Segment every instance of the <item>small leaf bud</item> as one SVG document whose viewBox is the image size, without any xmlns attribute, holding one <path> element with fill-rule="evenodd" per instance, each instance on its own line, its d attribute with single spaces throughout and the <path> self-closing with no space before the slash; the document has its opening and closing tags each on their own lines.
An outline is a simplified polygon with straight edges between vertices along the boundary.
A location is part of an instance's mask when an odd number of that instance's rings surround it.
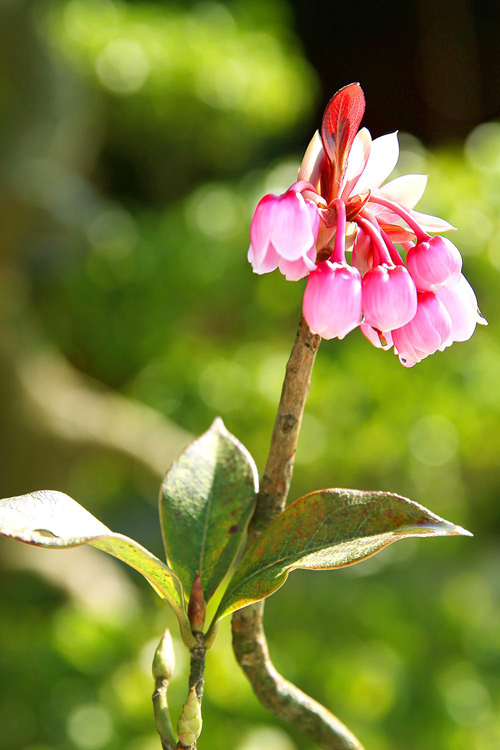
<svg viewBox="0 0 500 750">
<path fill-rule="evenodd" d="M 194 744 L 200 735 L 202 727 L 201 706 L 194 685 L 190 690 L 187 700 L 182 709 L 177 726 L 177 731 L 180 745 L 184 747 L 189 747 Z"/>
<path fill-rule="evenodd" d="M 201 577 L 198 571 L 192 587 L 188 608 L 188 615 L 192 630 L 195 631 L 202 631 L 204 625 L 206 613 L 206 605 L 203 593 Z"/>
<path fill-rule="evenodd" d="M 164 633 L 156 650 L 153 661 L 152 670 L 154 680 L 165 680 L 170 681 L 173 675 L 175 668 L 175 657 L 172 638 L 168 627 Z"/>
</svg>

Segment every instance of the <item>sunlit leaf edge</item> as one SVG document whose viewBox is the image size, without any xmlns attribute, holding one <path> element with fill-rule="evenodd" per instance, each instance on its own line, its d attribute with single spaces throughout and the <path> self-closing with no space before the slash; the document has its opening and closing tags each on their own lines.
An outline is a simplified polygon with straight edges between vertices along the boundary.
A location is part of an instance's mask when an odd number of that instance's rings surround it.
<svg viewBox="0 0 500 750">
<path fill-rule="evenodd" d="M 0 499 L 0 535 L 30 545 L 48 549 L 69 549 L 87 544 L 103 551 L 122 561 L 143 575 L 158 595 L 170 604 L 179 618 L 187 622 L 185 611 L 182 585 L 175 573 L 163 562 L 136 541 L 124 535 L 113 532 L 72 498 L 64 493 L 54 490 L 41 490 L 23 495 Z M 14 503 L 19 500 L 19 505 L 45 499 L 49 495 L 59 503 L 71 503 L 79 508 L 95 526 L 99 533 L 76 536 L 58 536 L 48 528 L 44 528 L 42 523 L 37 523 L 37 529 L 1 522 L 2 503 Z M 124 546 L 129 548 L 132 554 L 127 557 L 124 553 Z M 159 573 L 153 575 L 148 570 L 150 565 Z M 144 563 L 143 565 L 133 559 L 136 554 Z M 165 584 L 167 579 L 171 585 Z M 26 515 L 27 523 L 30 516 Z"/>
<path fill-rule="evenodd" d="M 169 524 L 164 496 L 167 480 L 178 467 L 185 454 L 205 438 L 214 433 L 230 441 L 238 451 L 246 460 L 253 487 L 253 494 L 246 508 L 242 508 L 242 513 L 238 520 L 238 534 L 232 536 L 232 541 L 237 541 L 232 556 L 227 558 L 227 563 L 223 572 L 213 580 L 207 575 L 203 576 L 204 580 L 208 580 L 212 583 L 211 587 L 204 583 L 204 592 L 206 600 L 209 601 L 232 567 L 240 552 L 247 528 L 255 509 L 255 499 L 259 489 L 259 482 L 258 469 L 252 456 L 246 447 L 229 431 L 220 417 L 216 417 L 210 426 L 206 431 L 186 445 L 184 449 L 166 472 L 160 487 L 159 500 L 159 512 L 162 535 L 167 561 L 174 571 L 177 566 L 169 552 L 169 545 L 167 537 L 167 531 Z M 189 596 L 189 588 L 185 580 L 183 589 L 187 600 Z M 192 580 L 200 570 L 198 566 L 191 571 Z M 179 580 L 182 580 L 182 575 L 178 572 Z M 213 567 L 205 570 L 211 570 Z"/>
<path fill-rule="evenodd" d="M 428 510 L 423 505 L 395 493 L 376 491 L 367 492 L 340 488 L 330 488 L 312 492 L 293 502 L 285 511 L 283 515 L 273 521 L 260 538 L 246 551 L 227 588 L 214 618 L 214 623 L 243 607 L 269 597 L 283 586 L 290 572 L 296 569 L 321 570 L 331 570 L 350 566 L 364 561 L 390 545 L 405 538 L 455 536 L 473 536 L 469 531 L 444 519 Z M 392 498 L 421 511 L 429 520 L 416 524 L 409 524 L 392 531 L 356 538 L 357 542 L 378 538 L 382 541 L 380 546 L 363 556 L 339 565 L 303 566 L 300 561 L 311 556 L 311 551 L 306 552 L 295 564 L 290 564 L 276 576 L 266 596 L 251 598 L 251 597 L 229 604 L 232 597 L 239 587 L 251 578 L 263 572 L 264 568 L 249 575 L 244 579 L 238 581 L 238 574 L 248 563 L 254 551 L 260 544 L 264 535 L 272 536 L 287 512 L 298 504 L 311 498 L 326 493 L 345 494 L 362 496 L 366 495 Z M 345 541 L 338 544 L 324 545 L 320 549 L 329 549 L 350 543 Z M 264 569 L 269 569 L 283 561 L 279 560 L 268 565 Z"/>
</svg>

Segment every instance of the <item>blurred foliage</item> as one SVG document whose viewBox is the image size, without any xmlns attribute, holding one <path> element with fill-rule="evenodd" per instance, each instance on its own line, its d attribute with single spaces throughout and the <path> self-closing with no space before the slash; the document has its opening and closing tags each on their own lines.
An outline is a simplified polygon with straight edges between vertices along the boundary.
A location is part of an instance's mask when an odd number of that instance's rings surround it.
<svg viewBox="0 0 500 750">
<path fill-rule="evenodd" d="M 281 191 L 293 181 L 302 151 L 315 125 L 307 119 L 315 101 L 316 77 L 304 59 L 285 0 L 190 3 L 74 0 L 49 2 L 4 2 L 0 30 L 0 155 L 3 169 L 0 337 L 16 326 L 20 336 L 52 342 L 83 373 L 157 409 L 191 432 L 200 434 L 218 413 L 263 466 L 284 368 L 299 315 L 303 283 L 288 283 L 278 274 L 254 277 L 246 260 L 250 214 L 263 192 Z M 498 488 L 500 441 L 500 294 L 500 124 L 491 122 L 474 130 L 465 143 L 430 152 L 411 136 L 401 134 L 402 153 L 398 171 L 431 174 L 422 209 L 444 216 L 459 228 L 454 237 L 490 328 L 407 371 L 392 354 L 374 350 L 357 331 L 342 342 L 324 342 L 320 348 L 298 453 L 292 497 L 330 485 L 398 491 L 475 532 L 474 540 L 405 541 L 363 565 L 332 573 L 297 572 L 268 604 L 266 618 L 273 657 L 286 675 L 338 713 L 371 750 L 496 750 L 500 745 L 500 577 Z M 151 714 L 149 665 L 158 639 L 170 616 L 135 575 L 132 588 L 124 571 L 116 582 L 103 567 L 103 580 L 122 592 L 110 608 L 109 587 L 89 602 L 41 571 L 23 570 L 14 544 L 2 539 L 0 579 L 0 750 L 153 750 L 158 747 Z M 15 460 L 2 461 L 2 495 L 30 490 L 34 467 L 110 525 L 160 552 L 159 530 L 153 508 L 158 480 L 121 457 L 90 445 L 67 467 L 58 450 L 42 461 L 27 448 L 20 428 L 7 439 L 16 447 Z M 209 657 L 203 748 L 313 750 L 306 740 L 278 724 L 259 707 L 231 655 L 228 622 Z M 178 648 L 179 665 L 172 688 L 172 705 L 177 711 L 185 696 L 186 664 Z M 52 556 L 76 578 L 78 562 L 72 552 L 32 552 Z M 370 127 L 370 101 L 364 123 Z"/>
</svg>

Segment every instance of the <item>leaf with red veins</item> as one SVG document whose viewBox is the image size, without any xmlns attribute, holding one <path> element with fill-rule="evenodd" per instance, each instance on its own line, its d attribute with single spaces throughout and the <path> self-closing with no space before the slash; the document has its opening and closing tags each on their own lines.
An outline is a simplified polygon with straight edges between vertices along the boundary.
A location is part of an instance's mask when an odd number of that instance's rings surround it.
<svg viewBox="0 0 500 750">
<path fill-rule="evenodd" d="M 398 243 L 413 242 L 417 241 L 416 235 L 412 231 L 400 226 L 396 224 L 390 224 L 378 222 L 381 230 L 386 233 L 391 240 Z"/>
<path fill-rule="evenodd" d="M 332 97 L 325 110 L 322 123 L 321 137 L 325 151 L 332 165 L 333 171 L 333 180 L 330 186 L 331 194 L 330 199 L 336 197 L 340 188 L 342 173 L 346 167 L 349 154 L 365 110 L 365 98 L 359 83 L 353 83 L 342 88 Z"/>
</svg>

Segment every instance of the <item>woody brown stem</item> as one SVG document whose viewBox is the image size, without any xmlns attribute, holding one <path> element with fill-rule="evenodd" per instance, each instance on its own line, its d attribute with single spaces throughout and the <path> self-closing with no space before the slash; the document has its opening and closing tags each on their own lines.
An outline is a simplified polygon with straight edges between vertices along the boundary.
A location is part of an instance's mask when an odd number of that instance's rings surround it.
<svg viewBox="0 0 500 750">
<path fill-rule="evenodd" d="M 321 336 L 312 334 L 304 318 L 300 323 L 295 342 L 288 361 L 266 466 L 261 482 L 255 511 L 249 530 L 249 542 L 263 531 L 271 521 L 283 512 L 285 506 L 292 477 L 295 454 L 305 405 L 310 385 L 311 373 Z"/>
<path fill-rule="evenodd" d="M 270 658 L 263 623 L 264 601 L 242 609 L 233 616 L 233 647 L 238 661 L 252 685 L 255 695 L 264 707 L 280 719 L 289 723 L 303 732 L 321 748 L 328 750 L 363 750 L 362 746 L 356 738 L 340 720 L 324 707 L 278 673 Z"/>
<path fill-rule="evenodd" d="M 232 619 L 233 647 L 237 660 L 248 678 L 259 701 L 277 717 L 294 725 L 325 750 L 363 750 L 362 745 L 339 719 L 280 675 L 275 668 L 270 658 L 263 625 L 264 602 L 259 602 L 236 612 Z M 306 400 L 309 390 L 312 369 L 320 340 L 319 336 L 311 333 L 306 322 L 302 318 L 287 366 L 268 458 L 257 501 L 256 510 L 250 526 L 248 543 L 252 542 L 284 510 L 292 477 L 295 453 Z"/>
</svg>

